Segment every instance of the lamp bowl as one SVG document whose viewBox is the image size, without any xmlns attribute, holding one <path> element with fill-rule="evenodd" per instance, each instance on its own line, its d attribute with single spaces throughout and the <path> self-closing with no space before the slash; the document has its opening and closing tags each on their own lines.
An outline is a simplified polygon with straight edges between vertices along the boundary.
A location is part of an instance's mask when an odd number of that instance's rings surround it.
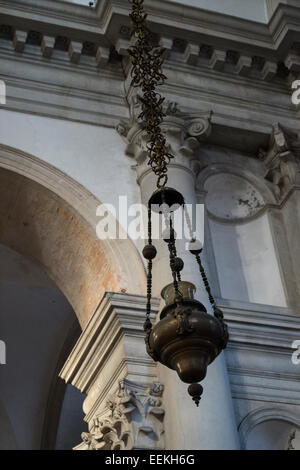
<svg viewBox="0 0 300 470">
<path fill-rule="evenodd" d="M 152 329 L 147 340 L 148 344 L 148 352 L 154 359 L 171 369 L 175 370 L 182 381 L 190 384 L 200 382 L 205 378 L 208 365 L 212 363 L 220 353 L 226 346 L 228 339 L 228 334 L 225 326 L 222 321 L 207 313 L 206 309 L 200 302 L 190 299 L 182 299 L 178 302 L 175 302 L 165 307 L 161 313 L 160 320 Z"/>
</svg>

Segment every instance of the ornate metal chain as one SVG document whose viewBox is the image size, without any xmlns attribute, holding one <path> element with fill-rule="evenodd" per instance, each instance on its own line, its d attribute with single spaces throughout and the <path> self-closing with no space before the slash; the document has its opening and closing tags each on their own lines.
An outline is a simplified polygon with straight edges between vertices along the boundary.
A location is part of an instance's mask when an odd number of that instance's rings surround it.
<svg viewBox="0 0 300 470">
<path fill-rule="evenodd" d="M 152 267 L 153 265 L 152 258 L 148 256 L 147 284 L 147 297 L 146 316 L 146 320 L 144 326 L 144 330 L 146 331 L 151 330 L 152 326 L 151 319 L 151 310 L 152 288 Z M 148 211 L 148 243 L 150 247 L 153 247 L 152 242 L 152 228 L 151 213 L 151 209 L 149 206 Z"/>
<path fill-rule="evenodd" d="M 163 105 L 165 98 L 157 91 L 157 87 L 164 84 L 167 77 L 162 72 L 164 48 L 152 46 L 151 34 L 147 26 L 147 15 L 143 8 L 144 0 L 129 0 L 132 6 L 132 10 L 130 16 L 132 24 L 131 36 L 136 39 L 135 44 L 128 50 L 132 64 L 131 74 L 132 78 L 131 86 L 140 87 L 143 95 L 140 99 L 142 106 L 142 111 L 139 116 L 149 137 L 149 141 L 147 145 L 148 163 L 154 173 L 158 178 L 157 183 L 157 188 L 164 188 L 168 180 L 168 165 L 174 157 L 169 151 L 169 147 L 161 129 L 161 125 L 165 116 Z M 148 207 L 148 242 L 143 251 L 144 257 L 148 260 L 146 320 L 144 326 L 148 351 L 151 355 L 149 343 L 149 337 L 152 327 L 151 318 L 152 274 L 153 260 L 156 255 L 156 249 L 152 243 L 151 224 L 151 208 Z M 180 272 L 184 265 L 182 260 L 178 258 L 175 243 L 175 235 L 171 215 L 165 217 L 170 229 L 170 237 L 165 240 L 168 245 L 170 257 L 170 265 L 172 273 L 174 287 L 177 299 L 181 297 L 179 286 L 181 279 Z M 224 327 L 224 332 L 226 327 L 223 320 L 223 313 L 217 308 L 200 256 L 202 249 L 190 249 L 191 253 L 195 256 L 205 288 L 215 316 L 220 320 Z M 191 221 L 184 205 L 184 209 L 187 222 L 193 240 Z"/>
<path fill-rule="evenodd" d="M 132 11 L 130 15 L 132 23 L 132 31 L 131 36 L 137 39 L 135 44 L 129 50 L 131 60 L 133 67 L 131 73 L 133 86 L 141 88 L 143 95 L 140 99 L 142 104 L 142 111 L 139 117 L 143 122 L 149 138 L 149 142 L 147 146 L 149 162 L 152 170 L 158 178 L 157 185 L 158 188 L 165 186 L 168 180 L 167 173 L 168 164 L 173 157 L 169 152 L 167 143 L 161 128 L 161 124 L 165 115 L 163 108 L 163 103 L 165 99 L 156 91 L 157 87 L 163 84 L 166 78 L 162 70 L 164 48 L 154 47 L 151 42 L 151 38 L 146 21 L 147 15 L 143 9 L 143 4 L 144 0 L 128 0 L 132 5 Z"/>
</svg>

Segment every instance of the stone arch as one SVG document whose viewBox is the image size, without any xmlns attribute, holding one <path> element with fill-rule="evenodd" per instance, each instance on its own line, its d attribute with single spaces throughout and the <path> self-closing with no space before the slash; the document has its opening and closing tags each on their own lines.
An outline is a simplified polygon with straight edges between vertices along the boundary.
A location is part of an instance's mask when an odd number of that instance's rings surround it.
<svg viewBox="0 0 300 470">
<path fill-rule="evenodd" d="M 96 215 L 96 210 L 100 203 L 93 195 L 78 183 L 61 171 L 31 155 L 11 147 L 0 145 L 0 242 L 21 253 L 41 265 L 68 299 L 83 328 L 94 312 L 105 291 L 119 291 L 137 294 L 144 294 L 145 272 L 142 260 L 131 239 L 99 240 L 96 234 L 96 226 L 99 220 Z"/>
<path fill-rule="evenodd" d="M 264 408 L 256 409 L 247 414 L 243 419 L 239 425 L 238 428 L 241 438 L 242 449 L 245 449 L 247 444 L 247 440 L 250 433 L 256 426 L 265 422 L 270 421 L 276 420 L 283 421 L 287 422 L 296 427 L 300 428 L 300 416 L 295 413 L 280 407 L 272 407 L 268 408 Z"/>
</svg>

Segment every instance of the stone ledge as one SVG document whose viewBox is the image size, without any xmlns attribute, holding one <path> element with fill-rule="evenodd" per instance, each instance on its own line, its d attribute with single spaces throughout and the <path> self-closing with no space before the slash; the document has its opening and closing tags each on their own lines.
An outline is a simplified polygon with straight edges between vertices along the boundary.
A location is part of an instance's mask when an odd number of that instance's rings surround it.
<svg viewBox="0 0 300 470">
<path fill-rule="evenodd" d="M 143 324 L 145 319 L 146 303 L 146 297 L 136 295 L 107 292 L 102 299 L 98 307 L 88 323 L 60 373 L 62 379 L 80 389 L 82 393 L 88 393 L 88 397 L 85 402 L 84 410 L 88 415 L 98 409 L 110 389 L 123 378 L 144 384 L 148 384 L 156 378 L 156 364 L 148 357 L 145 346 Z M 152 303 L 153 311 L 153 320 L 158 311 L 160 299 L 153 299 Z"/>
</svg>

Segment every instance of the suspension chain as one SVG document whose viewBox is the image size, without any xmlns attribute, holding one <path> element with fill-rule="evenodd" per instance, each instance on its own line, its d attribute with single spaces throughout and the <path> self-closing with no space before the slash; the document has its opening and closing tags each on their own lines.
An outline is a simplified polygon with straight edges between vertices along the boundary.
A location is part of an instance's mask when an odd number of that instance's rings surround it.
<svg viewBox="0 0 300 470">
<path fill-rule="evenodd" d="M 147 15 L 144 11 L 143 6 L 144 0 L 128 0 L 132 5 L 132 11 L 130 15 L 132 26 L 132 31 L 131 36 L 136 38 L 136 43 L 129 50 L 131 60 L 133 68 L 131 72 L 132 80 L 131 85 L 141 88 L 143 95 L 140 99 L 142 104 L 142 111 L 139 117 L 143 122 L 145 128 L 149 138 L 149 142 L 147 146 L 148 163 L 154 173 L 158 177 L 157 184 L 158 188 L 165 186 L 168 180 L 167 172 L 169 162 L 175 157 L 169 153 L 169 148 L 161 128 L 161 124 L 165 115 L 163 108 L 164 98 L 156 90 L 157 87 L 163 84 L 166 78 L 162 70 L 164 48 L 154 47 L 151 42 L 151 35 L 146 23 Z"/>
</svg>

